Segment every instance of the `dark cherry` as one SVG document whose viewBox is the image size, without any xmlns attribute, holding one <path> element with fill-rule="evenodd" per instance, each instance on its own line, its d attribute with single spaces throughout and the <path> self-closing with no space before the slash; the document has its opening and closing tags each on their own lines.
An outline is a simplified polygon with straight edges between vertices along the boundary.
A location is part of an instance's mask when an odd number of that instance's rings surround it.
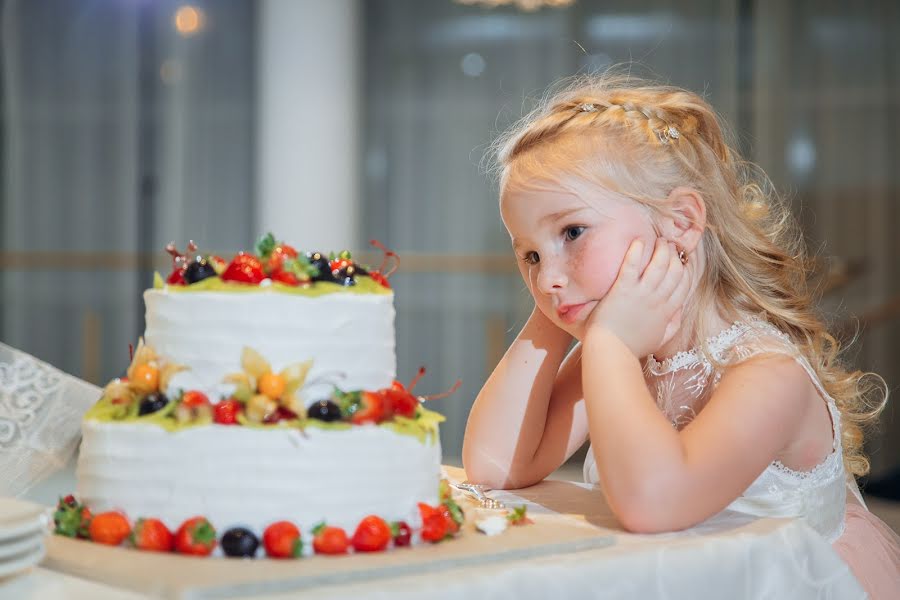
<svg viewBox="0 0 900 600">
<path fill-rule="evenodd" d="M 216 276 L 217 274 L 212 264 L 205 257 L 197 256 L 195 260 L 188 264 L 186 268 L 183 276 L 186 283 L 190 284 L 198 282 L 210 277 Z"/>
<path fill-rule="evenodd" d="M 233 557 L 253 557 L 258 549 L 259 541 L 255 534 L 248 529 L 241 527 L 236 527 L 230 529 L 224 533 L 221 539 L 221 546 L 226 556 Z"/>
<path fill-rule="evenodd" d="M 321 400 L 308 407 L 307 412 L 308 417 L 320 420 L 326 422 L 330 422 L 340 420 L 342 416 L 339 406 L 331 400 Z"/>
<path fill-rule="evenodd" d="M 356 266 L 351 264 L 344 267 L 334 272 L 333 275 L 336 282 L 344 286 L 352 286 L 356 284 L 355 278 L 358 273 Z"/>
<path fill-rule="evenodd" d="M 395 547 L 400 547 L 409 546 L 411 541 L 411 530 L 408 524 L 404 521 L 400 521 L 395 523 L 392 529 L 394 533 L 393 539 Z"/>
<path fill-rule="evenodd" d="M 139 409 L 139 416 L 155 413 L 165 407 L 169 401 L 167 397 L 162 392 L 156 392 L 148 395 L 140 402 Z"/>
<path fill-rule="evenodd" d="M 324 281 L 333 282 L 335 281 L 330 268 L 330 262 L 327 256 L 325 256 L 320 252 L 315 251 L 307 253 L 307 257 L 311 265 L 318 270 L 318 275 L 312 277 L 312 281 Z"/>
</svg>

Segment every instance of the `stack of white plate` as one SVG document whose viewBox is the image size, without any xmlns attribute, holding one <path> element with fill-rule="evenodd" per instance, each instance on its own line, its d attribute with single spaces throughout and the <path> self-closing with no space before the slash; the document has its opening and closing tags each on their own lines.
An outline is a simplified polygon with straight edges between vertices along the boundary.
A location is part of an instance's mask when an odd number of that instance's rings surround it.
<svg viewBox="0 0 900 600">
<path fill-rule="evenodd" d="M 47 508 L 40 505 L 12 498 L 0 497 L 0 577 L 9 576 L 39 563 L 45 555 L 45 538 L 48 533 L 48 521 Z"/>
</svg>

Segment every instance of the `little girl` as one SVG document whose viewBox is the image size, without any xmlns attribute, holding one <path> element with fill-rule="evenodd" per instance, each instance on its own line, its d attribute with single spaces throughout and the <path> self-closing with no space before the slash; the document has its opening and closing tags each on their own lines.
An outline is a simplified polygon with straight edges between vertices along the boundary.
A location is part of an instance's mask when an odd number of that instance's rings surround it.
<svg viewBox="0 0 900 600">
<path fill-rule="evenodd" d="M 609 505 L 626 529 L 642 533 L 688 528 L 727 508 L 754 515 L 802 518 L 832 544 L 873 598 L 894 597 L 900 589 L 900 538 L 866 509 L 853 478 L 868 472 L 861 427 L 875 420 L 888 397 L 884 382 L 875 375 L 848 371 L 837 360 L 838 345 L 816 314 L 813 296 L 807 285 L 808 266 L 788 209 L 771 194 L 767 180 L 725 143 L 719 120 L 704 99 L 687 91 L 608 76 L 581 79 L 553 95 L 502 138 L 498 145 L 501 216 L 511 238 L 522 276 L 536 304 L 533 313 L 480 392 L 468 420 L 462 455 L 468 478 L 499 488 L 519 488 L 537 483 L 564 463 L 587 439 L 591 444 L 584 468 L 586 481 L 601 484 Z"/>
</svg>

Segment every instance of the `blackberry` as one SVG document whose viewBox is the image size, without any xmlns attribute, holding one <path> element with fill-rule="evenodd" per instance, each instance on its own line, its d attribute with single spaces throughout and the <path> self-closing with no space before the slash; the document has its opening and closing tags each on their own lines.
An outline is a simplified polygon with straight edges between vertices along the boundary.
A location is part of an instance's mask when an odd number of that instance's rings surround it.
<svg viewBox="0 0 900 600">
<path fill-rule="evenodd" d="M 156 392 L 148 395 L 140 402 L 138 414 L 141 416 L 154 413 L 165 407 L 169 401 L 167 397 L 161 392 Z"/>
</svg>

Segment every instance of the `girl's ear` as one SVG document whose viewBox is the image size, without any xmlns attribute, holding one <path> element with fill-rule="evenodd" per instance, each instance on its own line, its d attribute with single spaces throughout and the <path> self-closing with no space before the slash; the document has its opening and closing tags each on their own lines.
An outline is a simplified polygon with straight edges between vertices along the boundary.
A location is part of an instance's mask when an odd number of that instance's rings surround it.
<svg viewBox="0 0 900 600">
<path fill-rule="evenodd" d="M 706 212 L 705 203 L 699 192 L 689 187 L 677 187 L 670 192 L 667 201 L 672 216 L 664 217 L 661 228 L 664 236 L 688 253 L 692 252 L 698 245 L 706 226 Z"/>
</svg>

